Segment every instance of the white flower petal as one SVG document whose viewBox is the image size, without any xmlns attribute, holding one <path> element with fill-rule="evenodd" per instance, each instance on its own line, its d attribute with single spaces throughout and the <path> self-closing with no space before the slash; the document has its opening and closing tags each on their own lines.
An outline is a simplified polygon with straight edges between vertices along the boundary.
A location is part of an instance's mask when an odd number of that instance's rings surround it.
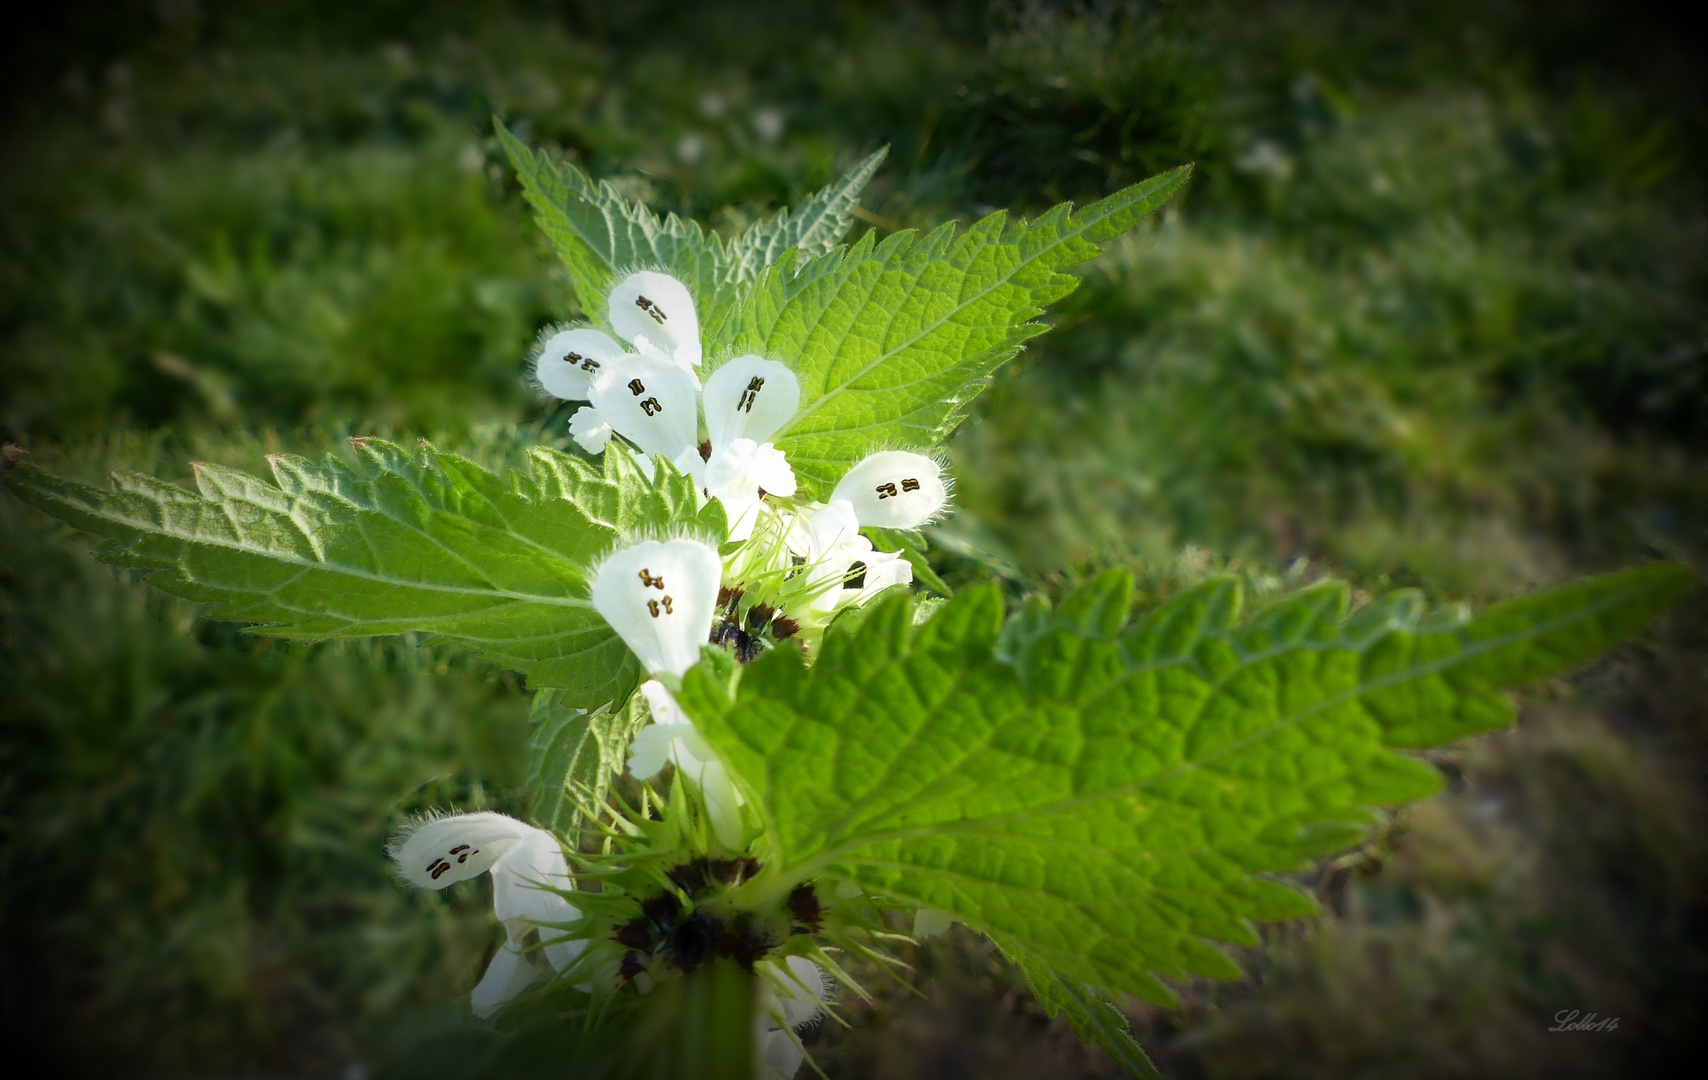
<svg viewBox="0 0 1708 1080">
<path fill-rule="evenodd" d="M 900 553 L 888 553 L 871 551 L 861 561 L 865 566 L 864 578 L 853 602 L 863 604 L 884 590 L 897 585 L 908 584 L 913 581 L 913 570 L 911 564 Z"/>
<path fill-rule="evenodd" d="M 411 884 L 424 888 L 441 889 L 485 872 L 514 845 L 539 830 L 506 815 L 485 811 L 442 817 L 422 823 L 393 848 L 391 854 L 401 873 Z"/>
<path fill-rule="evenodd" d="M 647 541 L 616 551 L 597 567 L 591 586 L 592 605 L 616 631 L 650 673 L 680 676 L 699 659 L 701 647 L 708 642 L 721 575 L 721 563 L 715 549 L 695 540 L 675 539 L 667 541 Z"/>
<path fill-rule="evenodd" d="M 641 684 L 639 690 L 649 707 L 654 723 L 668 727 L 692 727 L 691 721 L 687 717 L 668 689 L 659 680 L 649 680 Z"/>
<path fill-rule="evenodd" d="M 603 452 L 614 433 L 610 425 L 605 422 L 594 406 L 587 406 L 578 410 L 571 417 L 568 425 L 571 436 L 584 450 L 591 454 L 599 454 Z"/>
<path fill-rule="evenodd" d="M 757 1063 L 759 1076 L 766 1080 L 793 1080 L 804 1061 L 804 1054 L 801 1048 L 789 1034 L 779 1029 L 765 1032 L 758 1036 Z"/>
<path fill-rule="evenodd" d="M 604 421 L 646 453 L 659 454 L 673 461 L 685 450 L 694 447 L 698 440 L 697 400 L 693 377 L 681 367 L 666 361 L 636 355 L 619 368 L 613 367 L 593 381 L 589 397 Z"/>
<path fill-rule="evenodd" d="M 808 520 L 811 539 L 806 582 L 809 589 L 826 590 L 815 598 L 814 606 L 824 611 L 834 608 L 840 597 L 841 581 L 847 574 L 853 562 L 870 549 L 870 545 L 858 532 L 860 526 L 851 503 L 838 499 L 814 512 Z"/>
<path fill-rule="evenodd" d="M 706 494 L 723 503 L 729 527 L 729 539 L 735 541 L 747 540 L 751 535 L 761 506 L 760 488 L 785 496 L 792 495 L 795 489 L 795 479 L 784 455 L 769 444 L 762 446 L 745 437 L 733 439 L 728 445 L 716 446 L 703 464 L 690 460 L 685 462 Z"/>
<path fill-rule="evenodd" d="M 830 983 L 823 969 L 803 957 L 789 956 L 786 961 L 787 971 L 779 981 L 776 991 L 777 1001 L 789 1026 L 795 1030 L 816 1019 L 822 1010 L 822 1005 L 829 995 Z"/>
<path fill-rule="evenodd" d="M 702 357 L 696 311 L 692 297 L 681 281 L 666 273 L 643 271 L 631 275 L 615 286 L 609 296 L 609 319 L 616 334 L 633 343 L 642 337 L 684 368 L 699 367 Z"/>
<path fill-rule="evenodd" d="M 496 951 L 484 975 L 471 996 L 471 1005 L 476 1015 L 485 1018 L 525 989 L 535 976 L 535 972 L 520 951 L 506 943 Z"/>
<path fill-rule="evenodd" d="M 656 680 L 649 680 L 639 688 L 652 712 L 654 723 L 637 734 L 632 746 L 637 757 L 644 753 L 643 766 L 652 764 L 660 742 L 667 742 L 669 755 L 681 773 L 698 787 L 706 803 L 714 833 L 723 844 L 737 850 L 743 847 L 745 832 L 739 809 L 741 799 L 725 769 L 666 687 Z M 659 762 L 646 776 L 654 775 L 663 763 Z"/>
<path fill-rule="evenodd" d="M 636 779 L 645 780 L 655 776 L 671 758 L 676 736 L 667 728 L 656 723 L 642 728 L 634 737 L 631 743 L 628 769 Z"/>
<path fill-rule="evenodd" d="M 513 939 L 527 932 L 528 924 L 567 922 L 579 917 L 579 912 L 568 900 L 553 889 L 569 890 L 572 883 L 561 847 L 556 838 L 544 830 L 535 829 L 503 855 L 492 867 L 495 916 L 511 928 Z"/>
<path fill-rule="evenodd" d="M 941 468 L 927 456 L 905 451 L 885 451 L 868 456 L 853 467 L 837 485 L 830 499 L 850 501 L 860 525 L 898 529 L 915 529 L 936 517 L 946 506 L 948 493 Z"/>
<path fill-rule="evenodd" d="M 731 360 L 707 378 L 702 398 L 708 433 L 714 448 L 726 446 L 737 438 L 749 438 L 759 443 L 767 441 L 793 419 L 800 402 L 799 382 L 794 373 L 783 364 L 752 355 L 745 355 Z"/>
<path fill-rule="evenodd" d="M 603 332 L 588 327 L 559 332 L 549 338 L 542 346 L 535 364 L 535 373 L 542 387 L 552 396 L 566 400 L 587 400 L 593 379 L 610 366 L 620 366 L 624 352 L 619 344 Z"/>
<path fill-rule="evenodd" d="M 759 487 L 767 493 L 787 498 L 796 494 L 797 481 L 784 453 L 768 442 L 757 447 L 749 472 Z"/>
</svg>

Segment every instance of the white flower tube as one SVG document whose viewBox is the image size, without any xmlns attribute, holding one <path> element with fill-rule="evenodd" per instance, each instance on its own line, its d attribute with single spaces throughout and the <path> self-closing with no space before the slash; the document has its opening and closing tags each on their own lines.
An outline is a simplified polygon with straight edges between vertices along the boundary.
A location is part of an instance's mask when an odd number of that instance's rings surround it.
<svg viewBox="0 0 1708 1080">
<path fill-rule="evenodd" d="M 657 774 L 667 760 L 673 762 L 682 773 L 698 787 L 705 800 L 714 833 L 725 846 L 738 851 L 744 846 L 745 834 L 739 810 L 741 800 L 723 765 L 699 734 L 666 687 L 654 679 L 641 684 L 640 690 L 652 713 L 653 722 L 636 734 L 631 747 L 629 770 L 637 779 L 647 779 Z"/>
<path fill-rule="evenodd" d="M 698 443 L 697 389 L 692 374 L 673 363 L 651 357 L 633 356 L 618 367 L 612 367 L 592 382 L 589 399 L 603 421 L 646 453 L 659 454 L 672 461 Z"/>
<path fill-rule="evenodd" d="M 603 452 L 615 432 L 600 416 L 596 408 L 592 406 L 586 406 L 577 410 L 570 419 L 568 426 L 572 438 L 585 450 L 591 454 L 599 454 Z"/>
<path fill-rule="evenodd" d="M 750 439 L 757 443 L 765 443 L 794 418 L 800 402 L 799 382 L 794 373 L 783 364 L 752 355 L 745 355 L 731 360 L 706 379 L 702 399 L 708 434 L 714 449 L 731 445 L 737 439 Z"/>
<path fill-rule="evenodd" d="M 608 317 L 615 332 L 644 352 L 654 353 L 690 371 L 702 363 L 702 350 L 694 302 L 685 285 L 675 277 L 662 272 L 642 271 L 628 276 L 616 285 L 609 295 Z"/>
<path fill-rule="evenodd" d="M 680 676 L 699 659 L 701 647 L 708 642 L 723 567 L 715 549 L 702 542 L 685 538 L 665 541 L 646 541 L 614 551 L 594 571 L 590 595 L 594 606 L 652 674 Z"/>
<path fill-rule="evenodd" d="M 941 467 L 928 456 L 905 451 L 885 451 L 870 455 L 855 465 L 838 484 L 831 495 L 831 501 L 847 500 L 861 525 L 897 529 L 915 529 L 939 515 L 947 504 L 948 490 Z"/>
<path fill-rule="evenodd" d="M 762 503 L 761 492 L 786 497 L 795 495 L 797 482 L 784 454 L 769 443 L 759 444 L 748 438 L 737 438 L 727 445 L 715 446 L 708 460 L 701 461 L 697 448 L 684 452 L 673 464 L 692 477 L 707 496 L 718 499 L 724 506 L 729 526 L 728 539 L 741 542 L 751 537 Z"/>
<path fill-rule="evenodd" d="M 545 924 L 563 924 L 580 918 L 580 911 L 557 890 L 567 891 L 573 886 L 559 841 L 550 833 L 494 811 L 451 815 L 426 821 L 393 843 L 390 853 L 401 874 L 413 885 L 437 890 L 489 871 L 493 877 L 495 915 L 506 929 L 506 941 L 493 958 L 470 1000 L 476 1014 L 487 1016 L 526 987 L 535 974 L 523 955 L 523 938 L 532 930 L 539 929 L 545 955 L 555 970 L 563 971 L 578 957 L 587 944 Z"/>
<path fill-rule="evenodd" d="M 621 365 L 626 354 L 618 343 L 602 332 L 591 328 L 577 328 L 556 333 L 543 343 L 535 362 L 535 374 L 541 386 L 554 397 L 565 400 L 587 400 L 593 380 L 608 369 Z"/>
</svg>

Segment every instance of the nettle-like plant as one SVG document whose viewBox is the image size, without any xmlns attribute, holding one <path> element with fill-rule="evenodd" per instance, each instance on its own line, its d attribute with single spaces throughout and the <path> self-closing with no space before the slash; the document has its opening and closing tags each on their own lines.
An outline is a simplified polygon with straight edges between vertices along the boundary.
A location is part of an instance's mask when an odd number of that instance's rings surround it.
<svg viewBox="0 0 1708 1080">
<path fill-rule="evenodd" d="M 1352 606 L 1347 586 L 1326 582 L 1250 605 L 1237 579 L 1217 576 L 1138 613 L 1128 573 L 1104 572 L 1054 607 L 1035 595 L 1011 610 L 994 584 L 949 593 L 924 560 L 920 528 L 948 513 L 951 484 L 937 450 L 992 372 L 1045 327 L 1037 316 L 1077 284 L 1067 272 L 1160 207 L 1188 178 L 1182 167 L 1077 210 L 1065 204 L 1028 223 L 995 213 L 971 226 L 838 244 L 882 152 L 801 206 L 726 240 L 673 216 L 663 219 L 499 129 L 531 204 L 570 271 L 585 323 L 547 328 L 531 361 L 543 391 L 585 404 L 568 425 L 585 457 L 537 446 L 504 478 L 454 454 L 356 438 L 353 461 L 272 457 L 272 481 L 202 464 L 193 490 L 130 474 L 103 491 L 18 464 L 7 484 L 18 497 L 106 541 L 98 556 L 264 634 L 306 639 L 425 631 L 520 671 L 536 692 L 528 785 L 531 822 L 487 811 L 421 819 L 390 850 L 400 875 L 427 890 L 489 874 L 504 937 L 473 994 L 465 1071 L 537 1069 L 789 1077 L 803 1064 L 800 1030 L 862 988 L 844 964 L 906 976 L 891 948 L 959 921 L 987 936 L 1021 969 L 1042 1004 L 1136 1075 L 1155 1075 L 1117 1008 L 1122 994 L 1170 1004 L 1169 979 L 1242 977 L 1222 945 L 1257 945 L 1254 922 L 1310 916 L 1317 905 L 1281 876 L 1362 841 L 1381 809 L 1430 795 L 1442 778 L 1413 752 L 1510 723 L 1514 711 L 1501 691 L 1601 652 L 1673 602 L 1691 579 L 1676 565 L 1638 567 L 1470 613 L 1399 592 Z"/>
</svg>

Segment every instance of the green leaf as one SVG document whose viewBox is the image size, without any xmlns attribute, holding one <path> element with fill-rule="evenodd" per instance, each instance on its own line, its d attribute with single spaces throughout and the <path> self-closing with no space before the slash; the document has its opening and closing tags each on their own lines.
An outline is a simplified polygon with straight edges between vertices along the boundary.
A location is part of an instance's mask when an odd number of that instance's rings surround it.
<svg viewBox="0 0 1708 1080">
<path fill-rule="evenodd" d="M 256 623 L 260 633 L 304 639 L 429 632 L 522 672 L 535 685 L 562 688 L 564 704 L 589 709 L 624 698 L 639 680 L 639 664 L 588 602 L 588 574 L 594 562 L 621 537 L 686 527 L 720 539 L 727 530 L 717 501 L 700 510 L 692 482 L 660 461 L 649 476 L 642 463 L 614 446 L 605 452 L 601 469 L 546 447 L 529 448 L 526 469 L 501 478 L 469 461 L 425 446 L 417 458 L 379 439 L 354 439 L 355 463 L 271 455 L 273 483 L 222 466 L 196 465 L 196 491 L 138 474 L 118 474 L 107 492 L 21 464 L 7 479 L 7 487 L 28 503 L 106 541 L 96 553 L 106 563 L 144 569 L 152 585 L 190 600 L 216 602 L 218 618 Z"/>
<path fill-rule="evenodd" d="M 785 255 L 760 279 L 729 326 L 732 352 L 756 353 L 792 366 L 801 384 L 801 410 L 776 440 L 811 496 L 825 495 L 853 460 L 890 445 L 932 446 L 942 441 L 992 372 L 1046 326 L 1035 320 L 1045 306 L 1067 295 L 1078 283 L 1064 269 L 1097 256 L 1099 244 L 1122 234 L 1158 208 L 1187 180 L 1189 165 L 1127 188 L 1077 212 L 1064 203 L 1033 222 L 1009 226 L 1004 212 L 987 216 L 958 237 L 950 224 L 921 237 L 912 231 L 898 232 L 877 245 L 869 232 L 851 248 L 814 259 Z"/>
<path fill-rule="evenodd" d="M 838 183 L 809 197 L 793 215 L 784 211 L 726 242 L 697 223 L 672 214 L 662 219 L 645 206 L 622 197 L 609 182 L 596 182 L 560 156 L 530 149 L 495 120 L 498 137 L 517 172 L 538 223 L 570 271 L 578 300 L 588 319 L 606 323 L 606 296 L 619 274 L 638 269 L 663 267 L 685 282 L 694 296 L 704 341 L 720 340 L 741 286 L 753 280 L 788 248 L 813 258 L 828 253 L 847 232 L 858 197 L 887 154 L 887 147 L 869 156 Z"/>
<path fill-rule="evenodd" d="M 591 710 L 564 705 L 562 691 L 548 689 L 536 693 L 530 715 L 531 731 L 526 782 L 534 822 L 561 836 L 574 838 L 583 823 L 582 807 L 603 805 L 613 777 L 623 772 L 630 741 L 648 717 L 637 695 Z"/>
<path fill-rule="evenodd" d="M 1683 567 L 1659 565 L 1617 573 L 1494 607 L 1473 620 L 1456 613 L 1426 617 L 1416 596 L 1401 593 L 1349 615 L 1345 586 L 1312 586 L 1242 618 L 1242 588 L 1236 579 L 1216 578 L 1127 623 L 1133 584 L 1126 572 L 1105 573 L 1054 609 L 1033 602 L 1005 624 L 995 586 L 968 589 L 916 628 L 905 595 L 876 602 L 858 623 L 832 625 L 814 667 L 790 650 L 775 650 L 748 666 L 733 696 L 700 667 L 690 670 L 680 699 L 763 818 L 773 850 L 765 862 L 785 883 L 822 876 L 845 878 L 908 903 L 944 909 L 1067 979 L 1170 1003 L 1164 978 L 1239 976 L 1216 942 L 1256 944 L 1251 922 L 1311 914 L 1311 898 L 1270 876 L 1359 842 L 1379 808 L 1426 796 L 1440 785 L 1435 769 L 1394 749 L 1429 745 L 1510 722 L 1512 707 L 1498 688 L 1567 666 L 1610 646 L 1675 601 L 1691 581 Z"/>
<path fill-rule="evenodd" d="M 1036 998 L 1052 1020 L 1065 1013 L 1073 1031 L 1084 1041 L 1095 1041 L 1129 1075 L 1147 1080 L 1160 1080 L 1162 1075 L 1132 1035 L 1127 1019 L 1108 995 L 1083 981 L 1067 978 L 1018 949 L 1004 950 L 1025 976 Z"/>
</svg>

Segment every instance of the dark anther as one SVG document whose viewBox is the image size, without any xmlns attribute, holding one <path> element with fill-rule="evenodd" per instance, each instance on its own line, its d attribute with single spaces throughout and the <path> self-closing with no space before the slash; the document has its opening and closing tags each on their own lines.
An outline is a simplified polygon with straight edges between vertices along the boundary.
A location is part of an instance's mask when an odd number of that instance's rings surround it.
<svg viewBox="0 0 1708 1080">
<path fill-rule="evenodd" d="M 812 885 L 804 882 L 789 893 L 786 904 L 792 920 L 791 932 L 797 934 L 818 932 L 822 921 L 822 906 Z"/>
<path fill-rule="evenodd" d="M 637 378 L 632 380 L 627 384 L 633 395 L 638 397 L 645 392 L 645 387 L 641 380 Z"/>
<path fill-rule="evenodd" d="M 800 626 L 798 622 L 786 616 L 779 616 L 772 622 L 772 635 L 775 640 L 783 640 L 799 632 Z"/>
</svg>

